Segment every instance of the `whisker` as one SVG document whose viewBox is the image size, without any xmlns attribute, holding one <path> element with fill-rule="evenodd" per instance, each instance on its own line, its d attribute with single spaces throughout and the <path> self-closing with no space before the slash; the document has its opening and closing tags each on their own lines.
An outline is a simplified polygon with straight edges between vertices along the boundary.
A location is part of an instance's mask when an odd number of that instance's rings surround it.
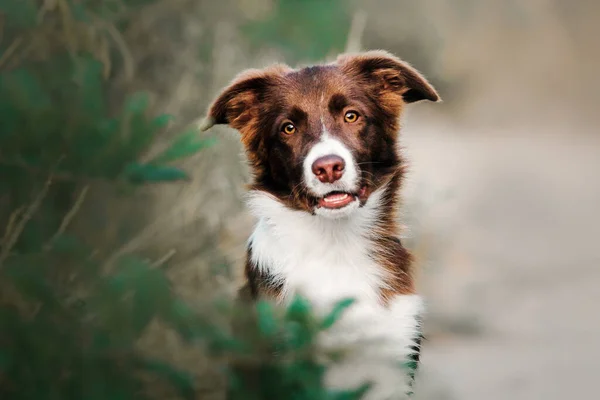
<svg viewBox="0 0 600 400">
<path fill-rule="evenodd" d="M 372 161 L 369 161 L 365 162 L 361 162 L 356 164 L 356 165 L 373 164 L 383 164 L 383 162 Z"/>
</svg>

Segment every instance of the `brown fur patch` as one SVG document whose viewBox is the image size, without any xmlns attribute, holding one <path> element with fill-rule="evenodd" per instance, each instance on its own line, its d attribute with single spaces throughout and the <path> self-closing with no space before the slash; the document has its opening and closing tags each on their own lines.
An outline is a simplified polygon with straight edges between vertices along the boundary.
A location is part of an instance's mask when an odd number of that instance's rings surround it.
<svg viewBox="0 0 600 400">
<path fill-rule="evenodd" d="M 256 300 L 260 298 L 265 298 L 273 300 L 278 300 L 283 287 L 283 283 L 276 280 L 275 277 L 271 276 L 263 271 L 263 269 L 253 263 L 251 259 L 252 250 L 248 247 L 245 266 L 245 274 L 247 278 L 247 285 L 242 289 L 249 294 L 251 299 Z"/>
</svg>

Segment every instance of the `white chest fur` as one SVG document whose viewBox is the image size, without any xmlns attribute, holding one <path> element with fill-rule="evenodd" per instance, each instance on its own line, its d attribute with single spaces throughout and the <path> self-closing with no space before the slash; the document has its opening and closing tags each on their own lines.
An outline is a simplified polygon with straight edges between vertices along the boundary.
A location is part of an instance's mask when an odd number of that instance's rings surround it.
<svg viewBox="0 0 600 400">
<path fill-rule="evenodd" d="M 330 220 L 320 221 L 318 217 L 297 215 L 295 219 L 287 221 L 285 227 L 270 219 L 260 218 L 251 239 L 252 259 L 259 268 L 267 269 L 268 273 L 283 281 L 283 300 L 289 300 L 295 292 L 307 297 L 317 307 L 328 307 L 330 303 L 345 297 L 352 297 L 374 303 L 378 301 L 378 290 L 384 282 L 385 277 L 369 255 L 371 244 L 369 238 L 364 236 L 362 232 L 353 229 L 347 221 Z"/>
<path fill-rule="evenodd" d="M 321 345 L 329 349 L 349 346 L 353 348 L 345 362 L 330 368 L 326 380 L 331 387 L 342 388 L 356 387 L 368 380 L 375 384 L 367 399 L 403 399 L 408 390 L 406 374 L 397 368 L 409 355 L 419 328 L 417 319 L 422 311 L 421 299 L 417 296 L 397 296 L 385 307 L 379 299 L 380 289 L 386 285 L 386 271 L 379 267 L 372 256 L 375 236 L 373 224 L 377 220 L 381 193 L 374 192 L 365 206 L 355 211 L 350 217 L 337 219 L 325 219 L 302 212 L 287 209 L 276 200 L 263 193 L 251 193 L 248 204 L 259 220 L 250 240 L 253 264 L 283 283 L 282 300 L 287 303 L 296 292 L 308 298 L 317 313 L 327 312 L 335 302 L 348 297 L 356 298 L 356 302 L 330 332 L 320 338 Z"/>
</svg>

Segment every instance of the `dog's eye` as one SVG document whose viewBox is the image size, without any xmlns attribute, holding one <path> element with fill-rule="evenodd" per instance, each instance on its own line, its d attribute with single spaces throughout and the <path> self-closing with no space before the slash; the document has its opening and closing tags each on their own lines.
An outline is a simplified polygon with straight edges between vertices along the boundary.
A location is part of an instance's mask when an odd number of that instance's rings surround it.
<svg viewBox="0 0 600 400">
<path fill-rule="evenodd" d="M 359 116 L 357 112 L 353 111 L 349 111 L 345 113 L 344 118 L 345 122 L 349 123 L 353 123 L 357 121 Z"/>
<path fill-rule="evenodd" d="M 289 135 L 291 135 L 295 133 L 296 132 L 296 128 L 292 123 L 288 122 L 283 125 L 281 130 L 284 134 Z"/>
</svg>

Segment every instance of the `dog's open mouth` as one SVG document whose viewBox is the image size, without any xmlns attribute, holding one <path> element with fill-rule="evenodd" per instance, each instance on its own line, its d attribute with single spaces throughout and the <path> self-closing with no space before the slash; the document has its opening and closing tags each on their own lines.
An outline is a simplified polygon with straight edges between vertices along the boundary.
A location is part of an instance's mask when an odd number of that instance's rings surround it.
<svg viewBox="0 0 600 400">
<path fill-rule="evenodd" d="M 366 188 L 364 187 L 360 189 L 359 193 L 354 193 L 338 191 L 333 191 L 318 199 L 318 206 L 322 208 L 333 209 L 339 209 L 344 207 L 350 204 L 355 201 L 358 201 L 360 197 L 364 196 Z"/>
<path fill-rule="evenodd" d="M 345 207 L 356 199 L 356 195 L 350 193 L 335 191 L 329 193 L 318 200 L 319 207 L 331 209 L 336 209 Z"/>
</svg>

